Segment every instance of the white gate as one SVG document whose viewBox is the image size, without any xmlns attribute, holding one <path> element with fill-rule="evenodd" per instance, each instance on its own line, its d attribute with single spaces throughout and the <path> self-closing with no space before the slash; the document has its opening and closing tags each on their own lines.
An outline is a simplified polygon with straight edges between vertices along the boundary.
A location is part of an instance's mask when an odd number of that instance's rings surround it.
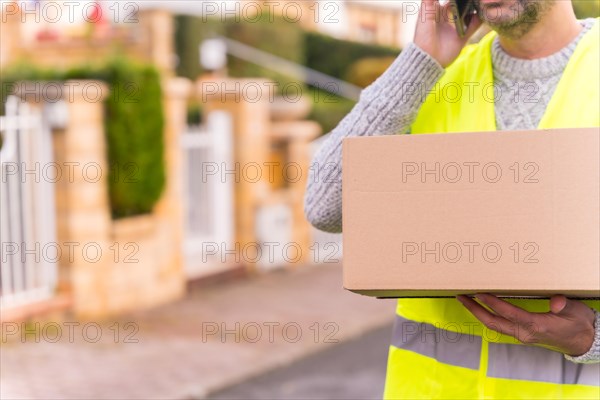
<svg viewBox="0 0 600 400">
<path fill-rule="evenodd" d="M 203 126 L 190 126 L 182 138 L 184 169 L 184 220 L 186 237 L 184 241 L 184 251 L 188 277 L 193 278 L 217 272 L 228 266 L 221 262 L 221 253 L 234 248 L 234 186 L 235 178 L 231 172 L 235 170 L 233 155 L 233 124 L 231 115 L 223 111 L 213 111 L 207 117 L 207 123 Z"/>
<path fill-rule="evenodd" d="M 43 123 L 42 116 L 17 97 L 9 96 L 5 105 L 6 115 L 0 118 L 0 132 L 2 139 L 0 154 L 1 177 L 0 182 L 0 303 L 3 308 L 16 306 L 45 299 L 52 296 L 56 287 L 58 250 L 56 240 L 54 190 L 53 183 L 41 176 L 40 171 L 52 162 L 52 141 L 50 129 Z"/>
</svg>

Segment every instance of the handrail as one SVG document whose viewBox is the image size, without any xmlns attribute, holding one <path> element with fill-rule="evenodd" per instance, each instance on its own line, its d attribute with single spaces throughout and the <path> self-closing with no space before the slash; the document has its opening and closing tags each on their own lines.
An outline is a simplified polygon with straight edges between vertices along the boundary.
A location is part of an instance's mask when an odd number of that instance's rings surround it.
<svg viewBox="0 0 600 400">
<path fill-rule="evenodd" d="M 226 44 L 227 52 L 236 57 L 278 72 L 287 75 L 294 77 L 328 92 L 354 101 L 358 101 L 362 88 L 347 82 L 283 58 L 255 48 L 235 40 L 221 36 L 218 36 L 214 38 L 221 40 Z M 332 83 L 335 89 L 331 89 Z"/>
</svg>

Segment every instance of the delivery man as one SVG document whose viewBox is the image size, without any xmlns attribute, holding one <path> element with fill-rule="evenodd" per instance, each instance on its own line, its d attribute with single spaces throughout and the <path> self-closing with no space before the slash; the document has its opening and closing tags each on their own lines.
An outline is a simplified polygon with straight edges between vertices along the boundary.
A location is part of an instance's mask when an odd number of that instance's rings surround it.
<svg viewBox="0 0 600 400">
<path fill-rule="evenodd" d="M 457 36 L 448 6 L 436 0 L 422 0 L 415 38 L 375 82 L 363 90 L 358 103 L 333 131 L 314 157 L 305 198 L 305 216 L 316 228 L 331 232 L 342 232 L 341 147 L 345 137 L 378 135 L 589 127 L 600 127 L 600 27 L 597 19 L 577 20 L 570 0 L 474 0 L 477 16 L 471 20 L 464 37 Z M 400 299 L 389 354 L 385 398 L 545 398 L 600 398 L 600 315 L 597 303 L 568 299 L 558 294 L 547 300 L 513 299 L 507 301 L 482 293 L 474 299 L 468 296 L 446 299 Z M 482 23 L 492 31 L 476 44 L 464 46 Z"/>
</svg>

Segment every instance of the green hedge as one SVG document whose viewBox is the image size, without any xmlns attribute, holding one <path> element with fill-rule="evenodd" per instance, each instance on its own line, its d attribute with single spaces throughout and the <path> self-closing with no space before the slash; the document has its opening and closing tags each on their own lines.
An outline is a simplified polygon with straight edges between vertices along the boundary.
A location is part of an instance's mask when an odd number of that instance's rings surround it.
<svg viewBox="0 0 600 400">
<path fill-rule="evenodd" d="M 2 81 L 2 104 L 8 94 L 7 90 L 11 82 L 48 80 L 61 81 L 72 79 L 92 79 L 105 81 L 109 85 L 110 94 L 105 101 L 105 131 L 107 143 L 108 177 L 110 204 L 113 218 L 119 218 L 150 213 L 163 191 L 166 180 L 164 156 L 164 120 L 160 79 L 160 74 L 153 66 L 136 64 L 123 59 L 114 59 L 102 67 L 95 68 L 87 66 L 83 66 L 64 71 L 41 69 L 23 65 L 17 65 L 3 72 Z"/>
<path fill-rule="evenodd" d="M 329 36 L 314 32 L 305 32 L 305 54 L 306 66 L 337 78 L 342 79 L 346 79 L 350 68 L 356 61 L 366 58 L 391 57 L 397 57 L 401 49 L 367 44 L 334 38 Z"/>
<path fill-rule="evenodd" d="M 400 50 L 394 48 L 367 44 L 334 38 L 329 36 L 314 32 L 306 31 L 304 35 L 304 57 L 306 66 L 334 77 L 365 87 L 375 79 L 381 71 L 382 66 L 389 66 L 389 60 L 398 56 Z M 356 103 L 353 101 L 326 93 L 321 93 L 319 100 L 314 102 L 314 106 L 309 118 L 318 122 L 321 126 L 324 134 L 332 131 L 352 109 Z M 364 60 L 375 60 L 376 66 Z M 313 93 L 319 93 L 318 89 L 313 89 Z"/>
<path fill-rule="evenodd" d="M 593 17 L 595 18 L 600 16 L 600 0 L 573 0 L 574 9 L 578 18 L 586 18 Z"/>
<path fill-rule="evenodd" d="M 367 57 L 352 63 L 346 72 L 345 80 L 358 86 L 364 88 L 370 85 L 390 67 L 396 58 L 397 57 Z"/>
</svg>

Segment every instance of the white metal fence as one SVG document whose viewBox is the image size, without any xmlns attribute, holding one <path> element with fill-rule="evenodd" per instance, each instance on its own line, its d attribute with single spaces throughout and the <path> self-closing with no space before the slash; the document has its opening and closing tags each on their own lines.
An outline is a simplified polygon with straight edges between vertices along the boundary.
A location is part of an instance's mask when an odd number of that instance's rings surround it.
<svg viewBox="0 0 600 400">
<path fill-rule="evenodd" d="M 188 276 L 193 277 L 208 274 L 224 266 L 220 261 L 221 251 L 234 249 L 234 186 L 235 178 L 231 172 L 235 170 L 233 152 L 233 122 L 230 114 L 223 111 L 215 111 L 208 114 L 206 124 L 202 126 L 190 126 L 182 137 L 184 168 L 184 208 L 185 234 L 184 249 Z"/>
<path fill-rule="evenodd" d="M 10 95 L 5 105 L 6 115 L 0 118 L 0 132 L 2 139 L 0 154 L 1 177 L 0 184 L 0 304 L 3 308 L 17 306 L 51 297 L 55 289 L 57 273 L 57 262 L 59 251 L 56 241 L 54 190 L 54 184 L 40 174 L 41 169 L 53 162 L 51 130 L 44 124 L 41 114 L 32 110 L 28 105 L 16 97 Z"/>
</svg>

